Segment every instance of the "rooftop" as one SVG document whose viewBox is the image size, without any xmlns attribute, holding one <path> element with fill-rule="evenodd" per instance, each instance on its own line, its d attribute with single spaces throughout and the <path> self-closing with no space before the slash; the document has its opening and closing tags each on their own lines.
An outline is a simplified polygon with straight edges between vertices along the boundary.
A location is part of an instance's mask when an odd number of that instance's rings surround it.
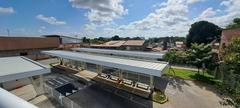
<svg viewBox="0 0 240 108">
<path fill-rule="evenodd" d="M 79 61 L 96 64 L 111 67 L 126 70 L 144 74 L 156 76 L 160 77 L 162 73 L 163 70 L 167 67 L 168 63 L 164 62 L 160 63 L 151 62 L 134 60 L 118 58 L 102 56 L 95 55 L 89 54 L 81 53 L 66 51 L 53 50 L 51 51 L 43 51 L 43 53 L 49 55 L 63 58 L 73 60 Z"/>
<path fill-rule="evenodd" d="M 34 76 L 43 74 L 48 73 L 50 73 L 50 71 L 49 67 L 44 66 L 40 64 L 39 63 L 29 59 L 25 57 L 19 56 L 15 57 L 8 57 L 0 58 L 0 67 L 1 65 L 0 72 L 0 82 L 4 82 L 19 79 Z"/>
<path fill-rule="evenodd" d="M 142 58 L 147 58 L 158 59 L 162 59 L 164 55 L 164 53 L 160 53 L 148 52 L 132 51 L 115 50 L 105 49 L 88 48 L 87 48 L 73 48 L 72 50 L 76 51 L 85 52 L 95 53 L 102 54 L 116 55 L 125 56 L 137 57 Z"/>
</svg>

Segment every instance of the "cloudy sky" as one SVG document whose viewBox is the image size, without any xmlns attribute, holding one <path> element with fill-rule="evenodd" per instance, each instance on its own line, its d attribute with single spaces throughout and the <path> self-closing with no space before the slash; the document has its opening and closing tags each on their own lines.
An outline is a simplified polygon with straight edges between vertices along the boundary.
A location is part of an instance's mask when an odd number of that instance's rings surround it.
<svg viewBox="0 0 240 108">
<path fill-rule="evenodd" d="M 0 0 L 0 35 L 7 35 L 7 31 L 10 30 L 10 35 L 19 36 L 37 36 L 47 34 L 56 34 L 73 36 L 77 35 L 82 36 L 96 37 L 100 36 L 105 37 L 109 37 L 116 34 L 123 37 L 145 36 L 146 38 L 151 37 L 176 36 L 186 36 L 189 28 L 192 23 L 201 20 L 206 20 L 214 23 L 222 27 L 224 27 L 232 21 L 236 17 L 240 17 L 240 0 Z"/>
</svg>

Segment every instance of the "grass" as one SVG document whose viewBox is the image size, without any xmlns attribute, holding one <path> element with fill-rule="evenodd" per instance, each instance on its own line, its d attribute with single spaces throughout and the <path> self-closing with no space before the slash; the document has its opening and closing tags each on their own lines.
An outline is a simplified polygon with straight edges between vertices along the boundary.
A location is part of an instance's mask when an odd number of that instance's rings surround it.
<svg viewBox="0 0 240 108">
<path fill-rule="evenodd" d="M 162 91 L 157 90 L 153 92 L 151 98 L 153 101 L 158 103 L 162 104 L 168 101 L 167 97 L 163 94 L 165 93 L 160 92 Z"/>
<path fill-rule="evenodd" d="M 203 74 L 198 74 L 197 71 L 195 71 L 184 69 L 173 68 L 174 72 L 175 70 L 175 76 L 173 72 L 173 71 L 168 72 L 164 73 L 166 75 L 176 77 L 187 80 L 198 80 L 198 81 L 210 84 L 213 84 L 220 83 L 220 81 L 214 78 L 215 77 L 205 72 L 203 76 Z"/>
</svg>

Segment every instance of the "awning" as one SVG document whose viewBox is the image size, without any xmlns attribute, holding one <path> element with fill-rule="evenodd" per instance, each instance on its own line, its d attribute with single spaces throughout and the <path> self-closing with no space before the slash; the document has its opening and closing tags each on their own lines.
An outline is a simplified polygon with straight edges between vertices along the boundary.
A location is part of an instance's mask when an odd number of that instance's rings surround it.
<svg viewBox="0 0 240 108">
<path fill-rule="evenodd" d="M 15 56 L 17 57 L 4 57 L 0 58 L 0 83 L 8 81 L 10 81 L 18 79 L 30 77 L 38 75 L 41 75 L 46 73 L 50 73 L 50 67 L 47 67 L 35 61 L 29 59 L 25 57 L 19 56 Z"/>
<path fill-rule="evenodd" d="M 102 56 L 90 54 L 82 53 L 67 51 L 56 50 L 53 50 L 49 51 L 43 51 L 42 53 L 49 55 L 67 59 L 78 61 L 95 64 L 109 67 L 121 69 L 143 74 L 156 76 L 160 77 L 162 73 L 162 72 L 168 65 L 168 63 L 167 62 L 163 62 L 161 63 L 144 61 L 134 60 L 118 58 L 114 57 Z"/>
<path fill-rule="evenodd" d="M 162 53 L 150 52 L 132 51 L 127 51 L 115 50 L 105 49 L 89 48 L 72 48 L 72 50 L 82 52 L 94 53 L 101 54 L 115 55 L 122 56 L 135 57 L 140 58 L 144 58 L 159 59 L 163 59 L 163 56 L 166 54 Z"/>
</svg>

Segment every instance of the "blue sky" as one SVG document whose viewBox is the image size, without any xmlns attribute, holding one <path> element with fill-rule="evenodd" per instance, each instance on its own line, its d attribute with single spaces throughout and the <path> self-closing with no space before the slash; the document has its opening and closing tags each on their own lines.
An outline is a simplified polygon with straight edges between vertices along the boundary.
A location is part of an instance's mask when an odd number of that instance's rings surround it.
<svg viewBox="0 0 240 108">
<path fill-rule="evenodd" d="M 10 35 L 19 36 L 37 36 L 49 34 L 54 34 L 74 36 L 77 35 L 81 37 L 85 36 L 90 37 L 96 37 L 100 36 L 105 37 L 110 37 L 114 35 L 119 35 L 123 37 L 127 37 L 142 36 L 147 38 L 150 37 L 177 36 L 186 36 L 187 33 L 191 24 L 197 21 L 206 20 L 214 23 L 222 27 L 224 27 L 231 22 L 232 19 L 236 17 L 240 17 L 240 0 L 146 0 L 75 0 L 0 0 L 0 35 L 7 35 L 7 30 L 10 30 Z"/>
</svg>

